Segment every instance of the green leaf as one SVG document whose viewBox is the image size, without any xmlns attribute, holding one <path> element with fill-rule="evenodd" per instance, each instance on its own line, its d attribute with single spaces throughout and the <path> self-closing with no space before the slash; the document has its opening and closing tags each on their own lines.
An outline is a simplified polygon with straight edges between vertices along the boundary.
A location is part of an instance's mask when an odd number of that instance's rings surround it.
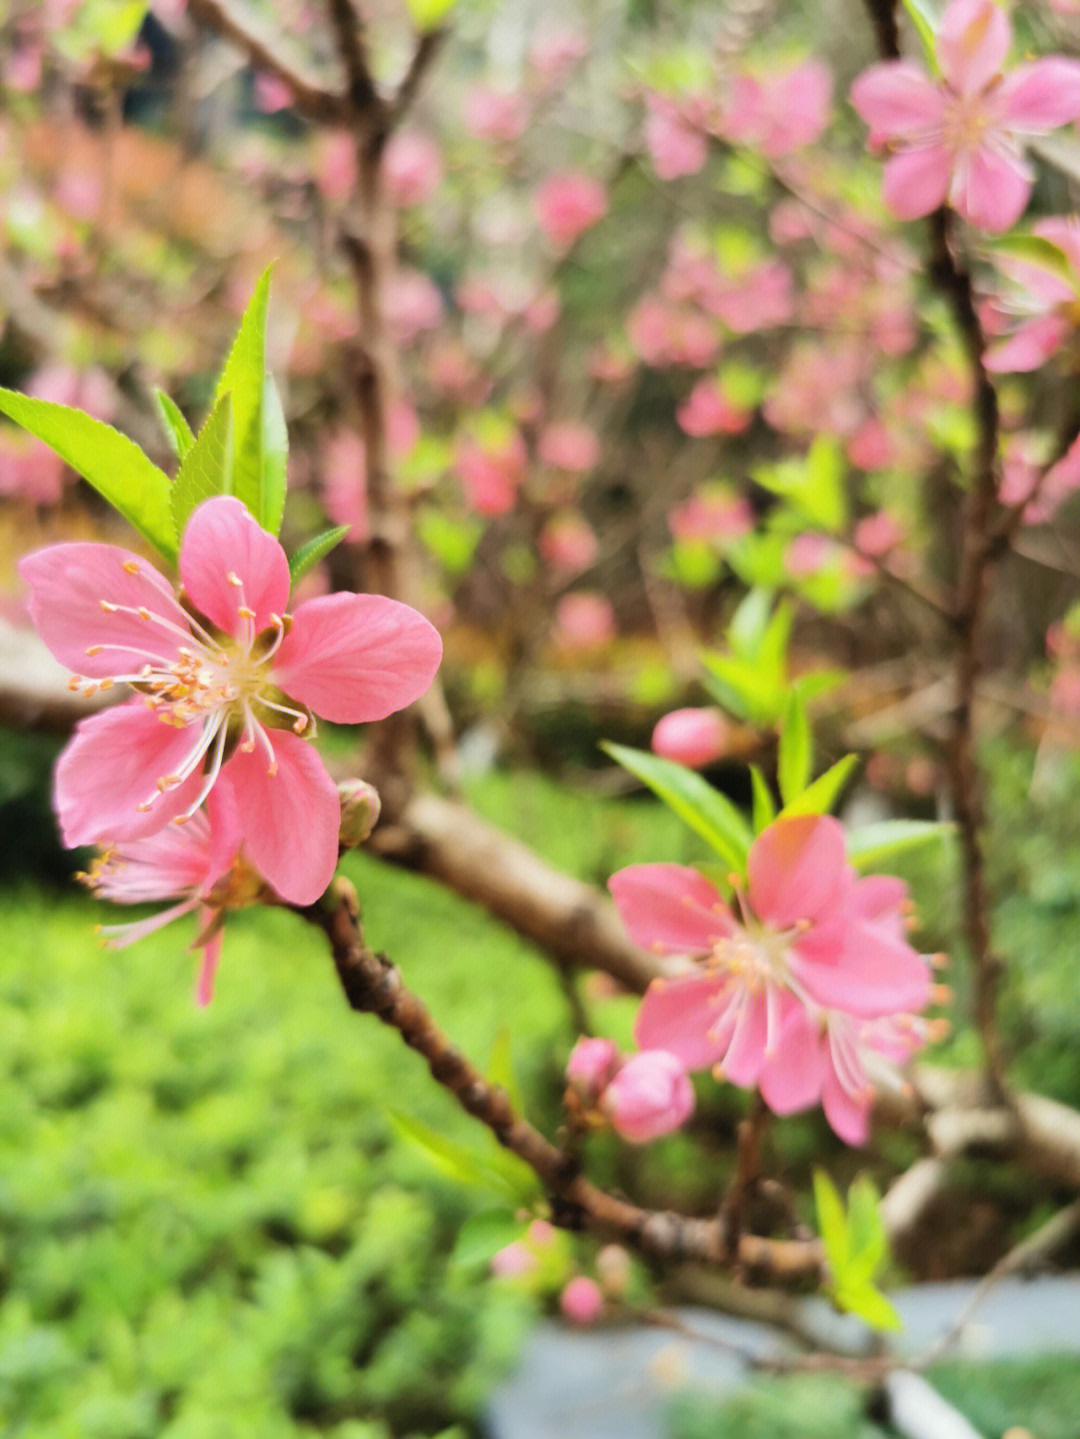
<svg viewBox="0 0 1080 1439">
<path fill-rule="evenodd" d="M 490 1153 L 483 1155 L 451 1139 L 425 1123 L 401 1111 L 390 1108 L 387 1113 L 397 1133 L 424 1153 L 435 1168 L 448 1177 L 472 1189 L 490 1192 L 515 1206 L 529 1201 L 539 1193 L 539 1182 L 531 1169 L 514 1155 L 493 1147 Z"/>
<path fill-rule="evenodd" d="M 518 1082 L 513 1063 L 511 1030 L 506 1026 L 502 1026 L 497 1033 L 487 1065 L 486 1077 L 490 1083 L 503 1089 L 516 1113 L 523 1115 L 525 1111 L 524 1098 Z"/>
<path fill-rule="evenodd" d="M 154 394 L 163 428 L 170 445 L 178 459 L 182 459 L 195 440 L 194 434 L 187 420 L 171 397 L 159 388 L 155 388 Z"/>
<path fill-rule="evenodd" d="M 908 14 L 918 35 L 924 51 L 925 58 L 932 73 L 936 75 L 939 71 L 936 54 L 935 34 L 939 24 L 939 19 L 934 8 L 924 0 L 903 0 L 904 7 Z"/>
<path fill-rule="evenodd" d="M 1017 233 L 1000 237 L 995 241 L 992 252 L 995 257 L 999 254 L 1017 258 L 1049 271 L 1061 280 L 1075 289 L 1078 275 L 1063 250 L 1049 239 L 1037 235 Z"/>
<path fill-rule="evenodd" d="M 234 434 L 231 398 L 227 393 L 217 403 L 184 457 L 172 487 L 172 513 L 178 535 L 182 536 L 191 513 L 207 498 L 234 493 Z"/>
<path fill-rule="evenodd" d="M 747 854 L 755 836 L 744 816 L 733 803 L 707 783 L 699 774 L 669 760 L 610 742 L 603 742 L 601 748 L 644 783 L 692 829 L 708 842 L 727 863 L 740 871 L 744 870 Z"/>
<path fill-rule="evenodd" d="M 814 1169 L 812 1178 L 818 1227 L 826 1253 L 829 1267 L 836 1282 L 840 1282 L 847 1269 L 850 1256 L 848 1225 L 842 1198 L 827 1173 L 820 1169 Z"/>
<path fill-rule="evenodd" d="M 812 772 L 812 740 L 806 710 L 797 693 L 791 692 L 780 734 L 778 756 L 778 783 L 782 800 L 786 806 L 794 803 L 807 788 Z"/>
<path fill-rule="evenodd" d="M 760 649 L 770 622 L 772 607 L 772 593 L 766 589 L 756 588 L 750 590 L 738 606 L 729 623 L 726 632 L 727 641 L 733 653 L 747 660 L 753 660 Z"/>
<path fill-rule="evenodd" d="M 867 1283 L 873 1280 L 889 1257 L 889 1242 L 880 1211 L 880 1197 L 872 1180 L 867 1175 L 859 1175 L 850 1187 L 848 1194 L 848 1223 L 851 1257 L 848 1273 L 851 1278 L 861 1274 Z"/>
<path fill-rule="evenodd" d="M 349 526 L 341 525 L 323 531 L 307 541 L 293 554 L 289 561 L 290 574 L 293 588 L 306 573 L 341 542 L 349 532 Z"/>
<path fill-rule="evenodd" d="M 171 482 L 167 474 L 156 466 L 135 443 L 110 426 L 78 410 L 49 401 L 29 397 L 0 388 L 0 410 L 45 443 L 90 484 L 170 562 L 176 561 L 177 537 L 170 509 Z"/>
<path fill-rule="evenodd" d="M 523 1232 L 522 1220 L 516 1212 L 507 1208 L 498 1208 L 481 1212 L 470 1217 L 460 1228 L 449 1262 L 456 1267 L 473 1269 L 487 1265 L 496 1253 L 511 1243 L 520 1240 Z"/>
<path fill-rule="evenodd" d="M 771 791 L 765 778 L 758 766 L 751 764 L 750 769 L 752 788 L 752 822 L 755 833 L 759 833 L 771 823 L 776 816 L 776 807 Z"/>
<path fill-rule="evenodd" d="M 807 673 L 792 682 L 792 686 L 804 702 L 808 702 L 812 699 L 831 690 L 848 678 L 848 673 L 840 669 L 822 669 Z"/>
<path fill-rule="evenodd" d="M 724 709 L 739 718 L 756 725 L 771 726 L 783 711 L 784 677 L 739 656 L 705 653 L 700 656 L 705 673 L 702 680 L 705 687 Z"/>
<path fill-rule="evenodd" d="M 831 812 L 858 760 L 858 755 L 849 754 L 838 761 L 820 776 L 782 810 L 783 817 L 808 814 L 827 814 Z"/>
<path fill-rule="evenodd" d="M 898 1331 L 904 1327 L 895 1308 L 885 1295 L 871 1285 L 867 1284 L 862 1286 L 850 1285 L 832 1289 L 831 1296 L 837 1307 L 854 1314 L 874 1329 L 885 1331 Z"/>
<path fill-rule="evenodd" d="M 285 427 L 275 387 L 267 385 L 265 358 L 265 334 L 271 269 L 269 265 L 260 277 L 242 320 L 215 390 L 215 405 L 228 393 L 232 396 L 235 443 L 234 493 L 242 500 L 260 525 L 275 535 L 280 527 L 284 496 Z"/>
<path fill-rule="evenodd" d="M 442 25 L 454 7 L 456 0 L 405 0 L 412 24 L 420 34 L 432 31 Z"/>
<path fill-rule="evenodd" d="M 436 508 L 425 508 L 417 517 L 416 532 L 421 541 L 451 575 L 461 574 L 469 568 L 484 528 L 484 522 L 477 516 L 453 517 Z"/>
<path fill-rule="evenodd" d="M 952 823 L 901 819 L 883 821 L 861 827 L 848 833 L 846 847 L 848 860 L 858 870 L 872 869 L 885 860 L 910 851 L 942 843 L 954 832 Z"/>
</svg>

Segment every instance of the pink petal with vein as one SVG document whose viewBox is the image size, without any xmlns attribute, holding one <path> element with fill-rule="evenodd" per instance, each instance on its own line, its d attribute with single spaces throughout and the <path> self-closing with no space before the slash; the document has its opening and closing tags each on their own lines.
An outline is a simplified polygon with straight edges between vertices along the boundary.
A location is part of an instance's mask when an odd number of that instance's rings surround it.
<svg viewBox="0 0 1080 1439">
<path fill-rule="evenodd" d="M 916 139 L 939 132 L 945 112 L 945 100 L 941 88 L 917 65 L 902 60 L 876 64 L 856 78 L 851 90 L 851 101 L 860 116 L 873 130 L 901 139 Z"/>
<path fill-rule="evenodd" d="M 205 501 L 190 516 L 180 548 L 179 569 L 183 586 L 192 604 L 218 628 L 237 638 L 243 622 L 237 614 L 241 603 L 255 612 L 256 632 L 266 628 L 287 609 L 290 586 L 289 563 L 279 542 L 259 526 L 241 501 L 231 496 L 218 496 Z M 240 580 L 240 584 L 229 583 L 230 573 Z"/>
<path fill-rule="evenodd" d="M 752 909 L 760 917 L 781 928 L 806 920 L 832 920 L 839 902 L 850 886 L 850 870 L 846 863 L 844 834 L 841 825 L 830 817 L 809 815 L 777 820 L 760 833 L 750 849 L 748 860 L 749 896 Z"/>
<path fill-rule="evenodd" d="M 949 188 L 952 160 L 949 152 L 940 143 L 904 151 L 889 158 L 883 168 L 883 200 L 893 215 L 901 219 L 921 218 L 939 208 L 945 201 Z"/>
<path fill-rule="evenodd" d="M 741 998 L 736 1023 L 719 1065 L 723 1077 L 742 1087 L 751 1087 L 757 1084 L 766 1055 L 767 1025 L 766 1001 L 764 992 L 747 992 Z"/>
<path fill-rule="evenodd" d="M 970 96 L 980 91 L 1001 71 L 1011 45 L 1012 27 L 1003 10 L 992 0 L 952 0 L 942 18 L 936 40 L 937 55 L 944 77 L 960 95 Z"/>
<path fill-rule="evenodd" d="M 719 1059 L 721 1050 L 708 1032 L 717 1014 L 717 1002 L 727 983 L 722 975 L 712 974 L 654 980 L 649 986 L 638 1012 L 634 1028 L 634 1040 L 641 1049 L 664 1050 L 678 1056 L 690 1071 L 707 1068 Z"/>
<path fill-rule="evenodd" d="M 858 1146 L 865 1144 L 869 1133 L 869 1117 L 872 1104 L 872 1094 L 863 1099 L 854 1099 L 843 1087 L 833 1069 L 828 1067 L 822 1089 L 822 1103 L 826 1118 L 836 1134 L 849 1145 Z"/>
<path fill-rule="evenodd" d="M 303 602 L 295 612 L 293 624 L 273 663 L 274 680 L 291 696 L 332 722 L 357 723 L 379 720 L 411 703 L 428 689 L 442 657 L 442 643 L 439 634 L 423 616 L 409 606 L 381 596 L 339 593 Z"/>
<path fill-rule="evenodd" d="M 55 773 L 54 800 L 64 841 L 68 847 L 86 844 L 109 844 L 154 834 L 195 801 L 202 780 L 199 771 L 176 788 L 160 793 L 155 786 L 158 780 L 180 769 L 200 734 L 199 726 L 180 728 L 163 723 L 139 698 L 124 705 L 80 720 L 71 741 L 61 755 Z M 138 806 L 150 800 L 150 808 L 141 812 Z"/>
<path fill-rule="evenodd" d="M 625 868 L 610 877 L 608 886 L 626 929 L 636 943 L 662 953 L 703 955 L 709 952 L 717 939 L 734 934 L 735 927 L 731 914 L 713 886 L 697 870 L 674 864 L 648 864 Z M 641 1047 L 664 1048 L 659 1043 Z"/>
<path fill-rule="evenodd" d="M 68 543 L 43 548 L 23 558 L 17 569 L 30 588 L 29 613 L 41 638 L 59 661 L 80 675 L 99 679 L 140 670 L 150 656 L 172 661 L 189 630 L 187 617 L 174 597 L 172 588 L 162 575 L 139 556 L 115 546 L 92 543 Z M 109 612 L 102 608 L 102 600 L 129 610 L 150 612 L 146 620 L 137 614 Z M 105 646 L 99 654 L 87 655 L 88 647 Z M 169 625 L 177 627 L 180 633 L 171 632 Z"/>
<path fill-rule="evenodd" d="M 959 213 L 973 225 L 996 234 L 1011 227 L 1024 211 L 1032 190 L 1033 176 L 1019 152 L 1000 152 L 983 145 L 969 156 L 967 166 L 959 166 L 954 173 L 949 195 L 950 201 Z"/>
<path fill-rule="evenodd" d="M 203 957 L 196 983 L 195 1003 L 201 1007 L 209 1005 L 213 997 L 213 985 L 221 955 L 223 939 L 223 932 L 219 927 L 208 939 L 203 946 Z M 213 911 L 203 909 L 203 917 L 207 922 L 212 918 Z"/>
<path fill-rule="evenodd" d="M 1072 331 L 1069 321 L 1063 316 L 1053 314 L 1036 318 L 1021 325 L 1012 336 L 994 344 L 985 355 L 985 368 L 994 373 L 1027 373 L 1038 369 L 1059 350 Z"/>
<path fill-rule="evenodd" d="M 847 1014 L 871 1018 L 902 1012 L 919 1012 L 930 1001 L 931 973 L 927 961 L 906 943 L 889 934 L 885 925 L 854 922 L 849 928 L 847 951 L 835 965 L 792 965 L 798 978 L 811 998 L 824 1008 L 839 1010 Z"/>
<path fill-rule="evenodd" d="M 248 753 L 238 749 L 223 771 L 234 786 L 246 851 L 257 870 L 289 904 L 312 905 L 327 889 L 337 864 L 340 821 L 340 803 L 337 791 L 314 747 L 287 730 L 267 731 L 278 764 L 275 774 L 269 774 L 267 755 L 260 744 Z"/>
<path fill-rule="evenodd" d="M 1069 123 L 1080 115 L 1080 62 L 1056 55 L 1019 66 L 1003 78 L 995 96 L 999 115 L 1011 127 L 1024 134 L 1042 134 Z"/>
<path fill-rule="evenodd" d="M 790 1013 L 783 1026 L 777 1051 L 765 1063 L 759 1081 L 762 1097 L 775 1114 L 785 1115 L 803 1110 L 818 1102 L 829 1069 L 826 1037 L 804 1007 L 799 1005 Z"/>
</svg>

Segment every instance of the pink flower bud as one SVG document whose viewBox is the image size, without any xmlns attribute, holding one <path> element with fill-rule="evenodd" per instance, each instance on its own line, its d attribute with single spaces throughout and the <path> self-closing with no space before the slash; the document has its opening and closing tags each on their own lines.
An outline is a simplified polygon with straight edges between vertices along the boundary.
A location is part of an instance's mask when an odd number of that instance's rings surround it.
<svg viewBox="0 0 1080 1439">
<path fill-rule="evenodd" d="M 338 783 L 338 789 L 341 805 L 340 843 L 347 848 L 355 847 L 368 839 L 378 821 L 381 810 L 381 800 L 375 787 L 361 779 L 352 779 Z"/>
<path fill-rule="evenodd" d="M 721 712 L 713 708 L 683 708 L 672 712 L 662 718 L 655 727 L 651 742 L 652 751 L 660 756 L 694 768 L 710 764 L 725 753 L 729 740 L 728 724 Z"/>
<path fill-rule="evenodd" d="M 584 1326 L 593 1324 L 602 1313 L 604 1302 L 602 1294 L 597 1284 L 592 1280 L 584 1276 L 578 1276 L 571 1280 L 564 1289 L 560 1297 L 560 1307 L 564 1316 L 573 1323 Z"/>
<path fill-rule="evenodd" d="M 631 1057 L 625 1062 L 608 1085 L 602 1097 L 601 1108 L 619 1135 L 633 1143 L 644 1143 L 678 1129 L 692 1113 L 695 1105 L 695 1095 L 685 1066 L 679 1058 L 663 1050 L 645 1050 Z"/>
<path fill-rule="evenodd" d="M 505 1246 L 494 1254 L 490 1261 L 491 1273 L 497 1277 L 508 1278 L 518 1277 L 534 1270 L 538 1264 L 538 1258 L 524 1242 L 517 1240 Z"/>
<path fill-rule="evenodd" d="M 617 1047 L 609 1038 L 580 1038 L 574 1047 L 569 1058 L 566 1071 L 569 1084 L 585 1105 L 591 1108 L 599 1099 L 614 1071 L 619 1059 Z"/>
</svg>

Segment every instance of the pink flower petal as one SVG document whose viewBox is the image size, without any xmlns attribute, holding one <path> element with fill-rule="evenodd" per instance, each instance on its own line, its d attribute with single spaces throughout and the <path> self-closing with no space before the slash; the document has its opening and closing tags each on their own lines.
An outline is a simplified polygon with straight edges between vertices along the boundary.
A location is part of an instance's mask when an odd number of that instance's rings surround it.
<svg viewBox="0 0 1080 1439">
<path fill-rule="evenodd" d="M 797 947 L 793 952 L 793 971 L 811 998 L 822 1007 L 869 1018 L 901 1012 L 919 1012 L 930 1001 L 931 973 L 926 959 L 903 941 L 890 934 L 885 925 L 853 922 L 848 929 L 846 953 L 833 964 L 804 964 L 800 962 Z"/>
<path fill-rule="evenodd" d="M 246 851 L 257 870 L 286 902 L 298 905 L 313 904 L 327 889 L 337 864 L 340 821 L 340 803 L 337 790 L 314 748 L 288 730 L 266 731 L 275 752 L 276 773 L 269 773 L 266 753 L 259 744 L 249 752 L 237 749 L 223 772 L 234 786 Z"/>
<path fill-rule="evenodd" d="M 191 603 L 219 629 L 237 638 L 246 622 L 237 613 L 242 605 L 255 612 L 255 632 L 268 628 L 287 608 L 290 586 L 288 562 L 280 543 L 257 523 L 241 501 L 231 496 L 217 496 L 206 501 L 191 514 L 180 547 L 179 570 L 183 586 Z M 232 575 L 239 583 L 229 582 Z"/>
<path fill-rule="evenodd" d="M 892 61 L 874 65 L 857 78 L 851 89 L 851 101 L 860 116 L 874 131 L 897 139 L 920 139 L 940 133 L 945 111 L 945 98 L 941 89 L 920 66 L 904 61 Z"/>
<path fill-rule="evenodd" d="M 203 959 L 197 976 L 195 1001 L 201 1008 L 209 1005 L 213 997 L 213 986 L 222 951 L 223 931 L 219 927 L 207 940 L 203 947 Z M 213 911 L 203 910 L 203 916 L 208 923 L 212 917 Z"/>
<path fill-rule="evenodd" d="M 1073 331 L 1067 317 L 1053 314 L 1036 318 L 1021 325 L 1012 336 L 996 343 L 989 349 L 985 357 L 986 368 L 993 373 L 1026 373 L 1039 369 L 1062 345 Z"/>
<path fill-rule="evenodd" d="M 820 1026 L 801 1004 L 789 1014 L 783 1026 L 776 1052 L 766 1060 L 759 1081 L 762 1096 L 774 1114 L 785 1115 L 804 1110 L 818 1102 L 829 1069 L 827 1043 Z"/>
<path fill-rule="evenodd" d="M 845 1143 L 856 1147 L 865 1144 L 869 1134 L 869 1117 L 872 1104 L 872 1094 L 863 1099 L 853 1098 L 844 1088 L 833 1070 L 829 1068 L 826 1073 L 822 1090 L 822 1104 L 826 1118 L 834 1131 Z"/>
<path fill-rule="evenodd" d="M 850 870 L 846 862 L 844 834 L 841 825 L 832 817 L 807 815 L 777 820 L 760 833 L 750 850 L 748 858 L 749 899 L 755 914 L 782 929 L 806 920 L 833 920 L 839 901 L 850 889 Z"/>
<path fill-rule="evenodd" d="M 40 549 L 22 559 L 17 569 L 31 591 L 28 609 L 38 633 L 56 658 L 76 673 L 91 678 L 105 678 L 140 670 L 150 657 L 171 661 L 190 632 L 187 617 L 174 597 L 171 586 L 160 573 L 139 556 L 115 546 L 92 543 L 66 543 Z M 103 609 L 102 601 L 120 609 Z"/>
<path fill-rule="evenodd" d="M 883 171 L 883 199 L 892 214 L 901 219 L 916 219 L 931 213 L 944 204 L 948 192 L 953 156 L 941 145 L 935 144 L 903 151 L 887 159 Z"/>
<path fill-rule="evenodd" d="M 717 1068 L 717 1072 L 731 1082 L 742 1087 L 752 1087 L 757 1084 L 766 1055 L 767 1029 L 767 1006 L 764 992 L 742 994 L 735 1025 L 724 1053 Z"/>
<path fill-rule="evenodd" d="M 952 0 L 942 18 L 936 39 L 936 52 L 944 76 L 954 90 L 964 96 L 971 96 L 982 90 L 994 76 L 1000 73 L 1012 41 L 1012 26 L 1001 7 L 992 0 Z"/>
<path fill-rule="evenodd" d="M 425 618 L 409 606 L 381 596 L 339 593 L 306 601 L 297 608 L 291 628 L 273 662 L 273 677 L 285 692 L 331 722 L 358 723 L 379 720 L 411 703 L 428 689 L 441 660 L 442 644 L 439 634 Z"/>
<path fill-rule="evenodd" d="M 611 876 L 608 886 L 627 931 L 636 943 L 660 953 L 703 955 L 709 952 L 717 939 L 734 934 L 735 926 L 730 912 L 711 883 L 695 869 L 674 864 L 648 864 L 627 867 Z M 659 1043 L 641 1047 L 664 1048 Z"/>
<path fill-rule="evenodd" d="M 996 93 L 996 103 L 1001 119 L 1022 134 L 1043 134 L 1068 123 L 1080 116 L 1080 62 L 1057 56 L 1051 56 L 1019 66 L 1003 78 Z"/>
<path fill-rule="evenodd" d="M 1024 211 L 1032 190 L 1033 174 L 1018 151 L 1009 151 L 1002 146 L 996 150 L 983 145 L 969 156 L 966 164 L 957 165 L 949 189 L 949 201 L 960 214 L 973 225 L 996 234 L 1011 227 Z"/>
<path fill-rule="evenodd" d="M 61 755 L 55 773 L 54 800 L 65 845 L 109 844 L 154 834 L 195 801 L 202 781 L 198 771 L 177 787 L 159 793 L 156 782 L 181 768 L 200 732 L 197 726 L 181 728 L 164 723 L 138 699 L 84 719 L 77 724 L 74 736 Z"/>
<path fill-rule="evenodd" d="M 726 978 L 716 974 L 697 974 L 684 977 L 656 979 L 651 983 L 639 1008 L 634 1028 L 634 1040 L 642 1050 L 663 1050 L 677 1056 L 690 1071 L 708 1068 L 718 1060 L 720 1051 L 715 1040 L 708 1035 L 717 1012 L 717 1000 L 725 988 Z"/>
</svg>

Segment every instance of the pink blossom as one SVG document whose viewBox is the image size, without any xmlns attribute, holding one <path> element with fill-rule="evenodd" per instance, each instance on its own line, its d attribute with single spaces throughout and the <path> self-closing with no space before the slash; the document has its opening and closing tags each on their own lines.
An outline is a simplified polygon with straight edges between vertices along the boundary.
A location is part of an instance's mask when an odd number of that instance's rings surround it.
<svg viewBox="0 0 1080 1439">
<path fill-rule="evenodd" d="M 383 172 L 390 201 L 399 208 L 406 208 L 423 203 L 431 197 L 441 184 L 443 176 L 442 158 L 438 147 L 430 137 L 416 130 L 397 131 L 386 144 L 383 160 Z"/>
<path fill-rule="evenodd" d="M 778 1053 L 783 1024 L 796 1007 L 835 1009 L 865 1018 L 922 1009 L 930 994 L 929 968 L 891 923 L 871 915 L 864 886 L 880 882 L 859 880 L 845 859 L 843 830 L 829 817 L 801 816 L 778 819 L 759 834 L 748 853 L 746 891 L 736 890 L 740 915 L 736 916 L 709 881 L 696 870 L 673 864 L 636 865 L 614 874 L 608 884 L 626 928 L 636 942 L 658 953 L 689 956 L 698 962 L 685 973 L 652 981 L 638 1013 L 634 1035 L 641 1049 L 663 1049 L 677 1055 L 690 1070 L 710 1067 L 742 1087 L 756 1084 L 767 1059 Z"/>
<path fill-rule="evenodd" d="M 746 429 L 752 417 L 752 411 L 743 406 L 734 405 L 728 398 L 721 383 L 709 377 L 704 377 L 696 383 L 686 398 L 677 409 L 676 420 L 685 433 L 693 437 L 704 437 L 723 433 L 736 434 Z"/>
<path fill-rule="evenodd" d="M 619 1064 L 620 1058 L 617 1047 L 612 1040 L 602 1037 L 583 1037 L 576 1042 L 567 1062 L 566 1074 L 569 1087 L 585 1106 L 590 1109 L 595 1106 Z"/>
<path fill-rule="evenodd" d="M 569 510 L 554 514 L 539 535 L 538 548 L 541 557 L 545 563 L 553 568 L 573 573 L 580 572 L 593 564 L 598 554 L 598 543 L 596 535 L 591 526 L 577 511 Z"/>
<path fill-rule="evenodd" d="M 254 90 L 256 106 L 263 114 L 274 114 L 291 108 L 295 101 L 295 96 L 291 85 L 277 74 L 259 70 L 255 75 Z"/>
<path fill-rule="evenodd" d="M 584 422 L 567 420 L 555 422 L 546 426 L 539 435 L 537 445 L 538 455 L 542 462 L 554 468 L 572 473 L 585 474 L 594 469 L 599 462 L 601 451 L 599 441 L 594 431 Z"/>
<path fill-rule="evenodd" d="M 1005 11 L 991 0 L 951 0 L 943 15 L 936 38 L 936 54 L 942 77 L 938 82 L 915 62 L 896 60 L 874 65 L 857 79 L 851 91 L 852 104 L 872 130 L 874 143 L 889 142 L 895 151 L 885 163 L 883 192 L 886 206 L 901 219 L 919 218 L 947 203 L 974 226 L 994 232 L 1006 230 L 1020 217 L 1030 197 L 1034 176 L 1024 157 L 1021 137 L 1044 134 L 1080 116 L 1080 63 L 1056 56 L 1024 63 L 1005 75 L 1002 69 L 1012 41 L 1012 28 Z"/>
<path fill-rule="evenodd" d="M 541 230 L 552 245 L 560 249 L 567 248 L 607 213 L 608 199 L 604 187 L 596 180 L 588 175 L 570 172 L 551 176 L 538 187 L 533 198 L 534 207 Z"/>
<path fill-rule="evenodd" d="M 123 948 L 197 908 L 200 912 L 200 935 L 196 942 L 205 954 L 196 987 L 196 1001 L 201 1005 L 209 1004 L 221 947 L 220 912 L 243 884 L 230 878 L 240 848 L 241 836 L 236 798 L 230 783 L 225 779 L 209 794 L 206 806 L 182 825 L 170 825 L 155 834 L 113 846 L 92 863 L 88 873 L 78 876 L 100 897 L 123 905 L 174 900 L 170 907 L 138 922 L 99 927 L 108 947 Z"/>
<path fill-rule="evenodd" d="M 886 510 L 880 510 L 859 520 L 855 527 L 853 537 L 855 548 L 862 554 L 876 558 L 885 556 L 902 542 L 904 535 L 903 529 L 894 514 Z"/>
<path fill-rule="evenodd" d="M 65 844 L 121 843 L 155 834 L 175 818 L 193 816 L 223 773 L 234 786 L 247 856 L 284 900 L 310 904 L 326 889 L 336 864 L 340 807 L 337 791 L 314 749 L 302 739 L 315 711 L 334 723 L 373 722 L 410 703 L 428 688 L 441 657 L 441 640 L 427 620 L 407 606 L 380 596 L 338 593 L 305 601 L 287 616 L 290 582 L 287 557 L 278 541 L 259 527 L 239 499 L 218 496 L 204 502 L 190 517 L 180 546 L 179 569 L 185 599 L 198 616 L 181 605 L 164 577 L 131 551 L 99 543 L 65 543 L 31 553 L 18 567 L 30 590 L 29 614 L 55 658 L 77 672 L 73 687 L 91 691 L 125 681 L 139 692 L 130 702 L 81 720 L 56 769 L 55 798 Z"/>
<path fill-rule="evenodd" d="M 651 740 L 651 749 L 655 754 L 693 768 L 699 768 L 713 763 L 726 752 L 730 743 L 730 730 L 727 720 L 717 708 L 683 708 L 667 713 L 655 726 Z"/>
<path fill-rule="evenodd" d="M 885 469 L 895 462 L 896 445 L 885 426 L 879 417 L 872 415 L 867 417 L 848 441 L 846 448 L 847 457 L 852 465 L 866 471 Z"/>
<path fill-rule="evenodd" d="M 524 441 L 517 428 L 512 428 L 497 440 L 489 439 L 485 444 L 467 434 L 459 441 L 455 458 L 455 469 L 462 483 L 467 504 L 479 515 L 493 515 L 505 513 L 513 507 L 519 487 L 525 476 L 528 458 Z"/>
<path fill-rule="evenodd" d="M 530 49 L 529 60 L 541 88 L 546 90 L 558 87 L 565 81 L 567 75 L 588 52 L 589 41 L 586 33 L 563 28 L 535 38 Z"/>
<path fill-rule="evenodd" d="M 715 320 L 693 308 L 671 304 L 654 295 L 646 295 L 635 306 L 627 319 L 627 332 L 632 347 L 646 364 L 654 368 L 673 366 L 701 369 L 714 361 L 720 349 L 721 339 L 719 328 Z"/>
<path fill-rule="evenodd" d="M 733 540 L 749 532 L 754 526 L 753 508 L 745 497 L 733 494 L 729 488 L 719 483 L 701 486 L 685 501 L 671 510 L 668 516 L 668 524 L 674 537 L 683 540 L 716 543 Z"/>
<path fill-rule="evenodd" d="M 386 315 L 388 328 L 396 343 L 403 348 L 411 347 L 423 332 L 435 328 L 443 318 L 444 308 L 441 293 L 433 281 L 421 271 L 407 267 L 399 267 L 389 278 L 386 288 Z"/>
<path fill-rule="evenodd" d="M 769 159 L 775 159 L 814 142 L 829 123 L 832 95 L 832 76 L 827 66 L 818 60 L 810 59 L 769 75 L 753 76 L 745 74 L 736 77 L 720 127 L 725 136 L 733 142 L 751 146 Z"/>
<path fill-rule="evenodd" d="M 1012 283 L 1011 293 L 997 299 L 994 318 L 1011 323 L 1012 333 L 992 344 L 985 355 L 986 369 L 1006 374 L 1037 370 L 1075 334 L 1077 314 L 1080 309 L 1080 222 L 1074 217 L 1048 217 L 1033 226 L 1034 233 L 1061 250 L 1061 266 L 1031 256 L 1023 258 L 1000 256 L 997 263 Z"/>
<path fill-rule="evenodd" d="M 595 592 L 577 591 L 563 596 L 555 606 L 555 639 L 561 649 L 569 651 L 585 651 L 603 648 L 615 638 L 617 627 L 613 608 L 606 596 Z"/>
<path fill-rule="evenodd" d="M 327 514 L 337 525 L 349 525 L 348 539 L 355 543 L 363 543 L 369 536 L 366 451 L 363 441 L 352 429 L 333 431 L 326 439 L 322 448 L 322 479 L 323 501 Z"/>
<path fill-rule="evenodd" d="M 357 174 L 355 142 L 350 132 L 342 129 L 320 131 L 316 145 L 314 172 L 315 184 L 325 200 L 332 202 L 340 202 L 349 196 L 356 184 Z"/>
<path fill-rule="evenodd" d="M 600 1109 L 620 1136 L 632 1143 L 645 1143 L 679 1129 L 694 1111 L 695 1096 L 684 1062 L 674 1054 L 661 1050 L 645 1050 L 627 1058 L 609 1082 L 600 1100 Z"/>
<path fill-rule="evenodd" d="M 475 138 L 501 143 L 513 143 L 522 137 L 528 123 L 528 109 L 522 96 L 515 92 L 497 90 L 487 87 L 475 86 L 470 88 L 464 107 L 463 120 L 465 131 Z"/>
<path fill-rule="evenodd" d="M 604 1302 L 602 1293 L 595 1281 L 584 1276 L 578 1276 L 567 1283 L 560 1297 L 560 1307 L 565 1317 L 577 1325 L 586 1326 L 595 1323 L 602 1313 Z"/>
<path fill-rule="evenodd" d="M 664 95 L 648 94 L 646 98 L 647 109 L 644 131 L 645 144 L 658 179 L 666 181 L 697 173 L 704 167 L 708 154 L 708 139 L 701 129 L 690 124 L 675 104 Z"/>
<path fill-rule="evenodd" d="M 516 1240 L 498 1250 L 490 1259 L 490 1268 L 493 1275 L 500 1278 L 517 1278 L 532 1272 L 538 1268 L 539 1262 L 538 1256 L 522 1240 Z"/>
</svg>

